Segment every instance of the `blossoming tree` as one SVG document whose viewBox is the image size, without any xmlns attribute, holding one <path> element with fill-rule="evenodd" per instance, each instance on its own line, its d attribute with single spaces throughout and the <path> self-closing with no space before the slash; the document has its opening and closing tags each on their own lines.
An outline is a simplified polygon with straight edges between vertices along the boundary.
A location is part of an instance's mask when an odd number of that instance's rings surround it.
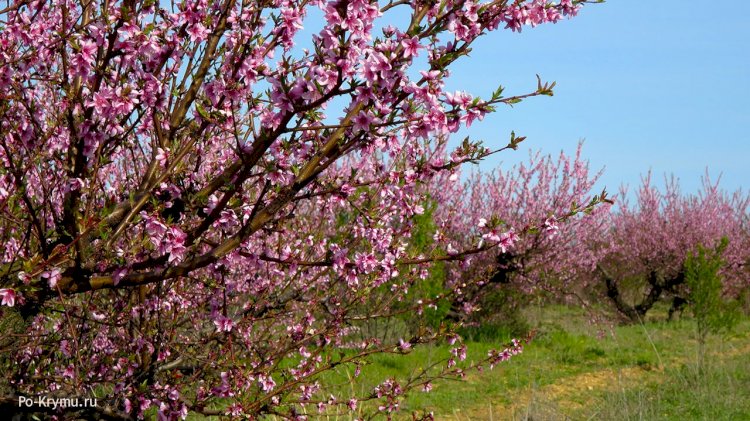
<svg viewBox="0 0 750 421">
<path fill-rule="evenodd" d="M 555 160 L 551 155 L 531 154 L 527 161 L 506 170 L 498 169 L 490 174 L 475 173 L 466 182 L 450 181 L 451 175 L 443 182 L 434 184 L 430 195 L 436 203 L 436 239 L 449 242 L 448 252 L 469 247 L 473 237 L 465 235 L 472 232 L 488 241 L 499 242 L 498 247 L 450 265 L 446 285 L 457 292 L 451 307 L 454 315 L 467 316 L 473 308 L 479 308 L 481 299 L 495 289 L 510 284 L 514 289 L 530 294 L 536 291 L 548 291 L 558 297 L 580 293 L 579 280 L 595 269 L 601 252 L 588 246 L 588 240 L 606 233 L 610 200 L 605 191 L 595 196 L 592 190 L 601 173 L 590 173 L 588 162 L 581 157 L 582 142 L 573 157 L 561 153 Z M 527 233 L 519 238 L 515 231 L 523 231 Z M 488 220 L 482 216 L 488 214 L 494 215 Z M 596 207 L 591 205 L 607 201 Z"/>
<path fill-rule="evenodd" d="M 597 270 L 593 272 L 594 282 L 603 284 L 607 295 L 618 311 L 631 321 L 639 321 L 659 299 L 674 298 L 670 316 L 686 302 L 685 260 L 700 247 L 713 249 L 725 238 L 729 241 L 722 255 L 725 264 L 721 270 L 725 292 L 733 296 L 747 286 L 750 243 L 750 231 L 748 223 L 750 196 L 739 191 L 727 193 L 705 175 L 701 191 L 695 194 L 685 194 L 680 191 L 678 181 L 673 178 L 666 181 L 664 189 L 655 188 L 649 175 L 644 178 L 635 196 L 635 204 L 631 205 L 627 199 L 627 191 L 623 188 L 619 210 L 609 215 L 607 235 L 591 239 L 590 246 L 599 251 L 601 257 L 597 264 Z"/>
<path fill-rule="evenodd" d="M 466 1 L 268 0 L 121 1 L 21 0 L 5 2 L 0 11 L 0 238 L 3 248 L 0 276 L 4 336 L 0 345 L 4 364 L 1 403 L 15 405 L 17 395 L 98 396 L 97 408 L 70 408 L 61 416 L 119 419 L 157 416 L 161 419 L 183 418 L 190 412 L 252 418 L 268 413 L 297 420 L 312 407 L 320 411 L 354 411 L 369 399 L 375 411 L 393 412 L 405 390 L 429 386 L 431 378 L 462 374 L 454 361 L 466 355 L 458 342 L 451 355 L 407 379 L 386 379 L 366 395 L 331 395 L 319 383 L 320 372 L 356 367 L 369 353 L 407 351 L 417 344 L 456 337 L 444 329 L 424 329 L 395 343 L 350 339 L 362 320 L 392 316 L 394 306 L 434 260 L 457 260 L 502 244 L 503 239 L 481 226 L 459 252 L 443 253 L 448 244 L 437 241 L 429 252 L 414 256 L 405 245 L 425 197 L 420 186 L 466 162 L 479 160 L 496 151 L 469 141 L 446 156 L 446 137 L 504 104 L 514 104 L 529 96 L 550 95 L 552 86 L 539 81 L 535 92 L 505 97 L 500 89 L 485 99 L 443 89 L 451 64 L 467 54 L 475 38 L 503 27 L 514 31 L 575 15 L 584 1 Z M 302 43 L 300 31 L 312 8 L 323 14 L 319 30 Z M 520 351 L 520 343 L 490 353 L 482 364 L 495 364 Z M 392 290 L 391 298 L 368 308 L 368 297 L 377 288 Z"/>
</svg>

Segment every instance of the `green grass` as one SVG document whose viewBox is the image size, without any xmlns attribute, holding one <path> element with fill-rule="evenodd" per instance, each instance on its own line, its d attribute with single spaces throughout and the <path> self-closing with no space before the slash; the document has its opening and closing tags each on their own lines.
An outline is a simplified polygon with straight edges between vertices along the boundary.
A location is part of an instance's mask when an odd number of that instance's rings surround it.
<svg viewBox="0 0 750 421">
<path fill-rule="evenodd" d="M 729 337 L 709 337 L 708 363 L 702 372 L 698 370 L 695 325 L 689 318 L 666 323 L 666 308 L 657 308 L 643 323 L 623 326 L 589 323 L 587 314 L 579 309 L 560 306 L 528 308 L 523 317 L 537 333 L 522 354 L 490 370 L 469 372 L 463 380 L 437 380 L 431 393 L 412 391 L 401 403 L 401 410 L 394 419 L 411 419 L 412 412 L 432 411 L 438 420 L 744 420 L 750 420 L 750 318 L 745 318 Z M 355 379 L 353 367 L 340 367 L 319 377 L 325 390 L 341 398 L 368 395 L 379 382 L 391 377 L 404 379 L 426 366 L 449 355 L 449 345 L 419 346 L 407 355 L 373 355 Z M 468 342 L 468 363 L 484 358 L 490 349 L 502 347 L 510 339 L 512 330 L 501 326 L 484 326 L 462 331 Z M 320 419 L 343 421 L 355 418 L 351 416 L 324 416 Z M 360 416 L 368 413 L 374 403 L 360 403 Z"/>
<path fill-rule="evenodd" d="M 710 337 L 710 363 L 702 374 L 697 371 L 695 329 L 694 323 L 687 319 L 667 323 L 658 315 L 640 324 L 625 326 L 592 325 L 583 311 L 566 307 L 545 307 L 531 310 L 527 316 L 538 333 L 522 354 L 490 371 L 468 374 L 465 379 L 438 381 L 431 393 L 413 392 L 401 404 L 403 419 L 409 419 L 412 411 L 421 410 L 433 411 L 437 419 L 474 420 L 491 419 L 495 420 L 514 419 L 524 420 L 593 419 L 683 420 L 690 419 L 750 419 L 750 320 L 744 320 L 730 337 Z M 402 378 L 448 353 L 447 346 L 419 347 L 408 355 L 382 355 L 373 358 L 355 382 L 350 381 L 352 373 L 339 371 L 324 378 L 324 383 L 341 392 L 369 392 L 379 381 L 393 376 Z M 489 349 L 500 346 L 507 341 L 508 332 L 498 328 L 498 337 L 493 340 L 486 329 L 473 337 L 482 341 L 469 343 L 469 361 L 481 359 Z"/>
<path fill-rule="evenodd" d="M 646 384 L 604 394 L 601 399 L 587 418 L 631 420 L 750 420 L 750 360 L 746 354 L 721 361 L 714 362 L 702 373 L 698 373 L 695 365 L 687 364 L 665 370 L 664 382 Z"/>
</svg>

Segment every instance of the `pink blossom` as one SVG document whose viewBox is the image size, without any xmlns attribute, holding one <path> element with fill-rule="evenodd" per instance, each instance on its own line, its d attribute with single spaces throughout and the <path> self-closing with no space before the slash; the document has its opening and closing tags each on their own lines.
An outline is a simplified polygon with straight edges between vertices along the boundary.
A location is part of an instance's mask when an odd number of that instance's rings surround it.
<svg viewBox="0 0 750 421">
<path fill-rule="evenodd" d="M 355 263 L 360 270 L 365 273 L 370 273 L 376 268 L 378 263 L 374 255 L 370 253 L 366 254 L 362 253 L 357 253 L 355 256 Z"/>
<path fill-rule="evenodd" d="M 15 305 L 17 294 L 13 289 L 4 288 L 0 290 L 0 294 L 1 300 L 0 305 L 3 305 L 11 307 Z"/>
<path fill-rule="evenodd" d="M 229 332 L 234 328 L 235 324 L 233 320 L 223 315 L 219 315 L 214 321 L 214 323 L 218 332 Z"/>
<path fill-rule="evenodd" d="M 61 270 L 55 267 L 51 269 L 42 273 L 41 276 L 42 278 L 46 278 L 50 287 L 55 288 L 58 282 L 61 278 Z"/>
<path fill-rule="evenodd" d="M 415 36 L 414 37 L 406 38 L 400 43 L 403 47 L 404 57 L 408 57 L 417 56 L 420 49 L 424 48 L 419 42 L 419 38 Z"/>
<path fill-rule="evenodd" d="M 185 241 L 187 238 L 187 234 L 177 227 L 171 227 L 166 234 L 160 248 L 163 253 L 170 253 L 169 262 L 179 262 L 183 260 L 187 249 L 184 245 Z"/>
<path fill-rule="evenodd" d="M 75 377 L 75 371 L 73 366 L 71 365 L 70 365 L 63 371 L 62 375 L 67 378 L 72 379 Z"/>
<path fill-rule="evenodd" d="M 513 229 L 512 229 L 500 235 L 499 243 L 499 247 L 502 253 L 505 253 L 509 249 L 513 247 L 515 243 L 521 238 L 517 235 Z"/>
<path fill-rule="evenodd" d="M 261 375 L 258 380 L 259 383 L 261 387 L 264 392 L 269 392 L 275 388 L 276 387 L 276 383 L 271 376 L 269 376 Z"/>
<path fill-rule="evenodd" d="M 157 154 L 155 158 L 162 168 L 166 167 L 168 162 L 168 156 L 169 150 L 167 149 L 158 148 L 157 150 Z"/>
<path fill-rule="evenodd" d="M 82 60 L 91 66 L 94 63 L 97 50 L 97 46 L 95 42 L 87 39 L 85 39 L 80 42 L 80 51 L 79 53 Z"/>
<path fill-rule="evenodd" d="M 556 236 L 559 230 L 558 222 L 554 215 L 544 220 L 542 229 L 546 233 L 548 238 L 552 238 Z"/>
<path fill-rule="evenodd" d="M 209 32 L 205 26 L 201 23 L 196 23 L 188 27 L 187 31 L 190 36 L 190 40 L 193 42 L 201 41 L 207 38 Z"/>
<path fill-rule="evenodd" d="M 412 347 L 411 343 L 402 339 L 399 339 L 399 349 L 402 351 L 408 351 Z"/>
<path fill-rule="evenodd" d="M 354 132 L 367 131 L 370 129 L 370 126 L 374 121 L 372 117 L 369 113 L 365 111 L 361 111 L 361 112 L 357 114 L 353 121 L 353 128 Z"/>
</svg>

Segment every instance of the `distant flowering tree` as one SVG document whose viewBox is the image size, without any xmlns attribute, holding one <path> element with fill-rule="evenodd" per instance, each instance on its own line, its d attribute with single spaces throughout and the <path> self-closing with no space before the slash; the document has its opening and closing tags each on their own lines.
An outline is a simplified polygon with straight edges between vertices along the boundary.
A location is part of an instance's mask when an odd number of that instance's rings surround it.
<svg viewBox="0 0 750 421">
<path fill-rule="evenodd" d="M 513 288 L 528 293 L 543 290 L 558 296 L 580 292 L 579 279 L 594 270 L 599 257 L 598 250 L 588 247 L 587 240 L 602 234 L 606 229 L 607 215 L 611 201 L 605 191 L 595 196 L 592 190 L 601 173 L 590 173 L 588 162 L 581 158 L 582 142 L 573 157 L 562 153 L 555 159 L 550 155 L 532 154 L 527 161 L 506 170 L 498 169 L 489 174 L 474 173 L 464 183 L 449 175 L 445 183 L 435 183 L 430 195 L 436 203 L 436 239 L 449 243 L 447 251 L 468 248 L 473 238 L 466 233 L 475 233 L 485 241 L 499 244 L 494 248 L 450 265 L 446 285 L 457 293 L 452 304 L 453 314 L 461 317 L 480 307 L 479 301 L 497 287 L 510 284 Z"/>
<path fill-rule="evenodd" d="M 17 395 L 98 396 L 98 407 L 65 409 L 61 417 L 125 419 L 155 416 L 161 419 L 185 418 L 189 412 L 251 419 L 267 414 L 298 420 L 314 410 L 326 413 L 361 410 L 361 401 L 377 401 L 367 407 L 390 414 L 408 389 L 429 387 L 432 378 L 462 374 L 455 361 L 465 357 L 465 348 L 457 342 L 451 355 L 407 379 L 388 379 L 366 394 L 333 395 L 320 384 L 321 372 L 358 366 L 370 353 L 405 353 L 418 344 L 457 337 L 447 329 L 425 329 L 396 343 L 351 340 L 353 331 L 369 318 L 387 318 L 434 261 L 457 260 L 500 246 L 535 229 L 536 219 L 509 231 L 496 224 L 473 227 L 460 245 L 439 238 L 427 253 L 413 254 L 406 248 L 415 217 L 423 211 L 425 186 L 461 165 L 497 152 L 470 141 L 446 155 L 446 136 L 492 112 L 497 104 L 514 104 L 527 97 L 552 94 L 551 86 L 540 81 L 534 93 L 505 97 L 500 88 L 486 99 L 443 89 L 451 64 L 468 53 L 474 39 L 502 27 L 515 31 L 575 15 L 585 1 L 383 1 L 231 0 L 86 2 L 17 0 L 6 2 L 0 11 L 0 239 L 0 300 L 3 326 L 1 403 L 12 411 L 54 411 L 44 407 L 17 409 Z M 323 12 L 321 27 L 303 50 L 300 31 L 311 7 Z M 495 364 L 520 351 L 520 342 L 490 353 L 482 364 Z M 367 307 L 373 290 L 389 289 L 391 298 Z"/>
<path fill-rule="evenodd" d="M 603 281 L 606 293 L 620 313 L 632 321 L 638 321 L 659 299 L 674 298 L 670 316 L 684 305 L 689 296 L 685 279 L 685 263 L 687 258 L 699 249 L 714 249 L 725 237 L 728 242 L 722 254 L 723 265 L 720 271 L 725 294 L 736 294 L 748 286 L 750 255 L 750 227 L 748 217 L 750 206 L 750 196 L 739 191 L 732 193 L 725 192 L 705 175 L 701 191 L 695 194 L 683 194 L 676 179 L 668 179 L 663 190 L 653 187 L 650 174 L 644 178 L 635 198 L 635 204 L 631 205 L 627 199 L 627 190 L 623 189 L 619 208 L 610 214 L 608 234 L 589 243 L 602 255 L 594 277 Z"/>
</svg>

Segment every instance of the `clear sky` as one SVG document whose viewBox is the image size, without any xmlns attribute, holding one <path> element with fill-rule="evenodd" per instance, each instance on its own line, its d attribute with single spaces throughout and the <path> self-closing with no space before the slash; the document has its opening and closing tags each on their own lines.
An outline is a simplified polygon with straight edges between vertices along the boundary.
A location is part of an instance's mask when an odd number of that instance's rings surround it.
<svg viewBox="0 0 750 421">
<path fill-rule="evenodd" d="M 573 153 L 580 138 L 585 140 L 584 153 L 594 169 L 606 167 L 601 183 L 614 193 L 621 183 L 637 184 L 642 174 L 651 170 L 660 184 L 665 173 L 678 176 L 684 191 L 696 191 L 706 167 L 714 178 L 722 173 L 722 186 L 727 189 L 750 189 L 750 2 L 739 0 L 712 2 L 664 0 L 610 0 L 606 3 L 588 5 L 573 20 L 526 29 L 520 34 L 500 30 L 476 42 L 473 53 L 455 66 L 448 87 L 487 97 L 500 84 L 506 87 L 506 94 L 525 93 L 535 88 L 537 72 L 545 80 L 557 82 L 554 97 L 533 98 L 511 108 L 502 108 L 470 128 L 467 133 L 482 139 L 492 148 L 506 143 L 511 130 L 528 138 L 517 152 L 505 153 L 482 164 L 483 169 L 510 164 L 527 157 L 529 148 L 557 154 L 561 150 Z"/>
</svg>

